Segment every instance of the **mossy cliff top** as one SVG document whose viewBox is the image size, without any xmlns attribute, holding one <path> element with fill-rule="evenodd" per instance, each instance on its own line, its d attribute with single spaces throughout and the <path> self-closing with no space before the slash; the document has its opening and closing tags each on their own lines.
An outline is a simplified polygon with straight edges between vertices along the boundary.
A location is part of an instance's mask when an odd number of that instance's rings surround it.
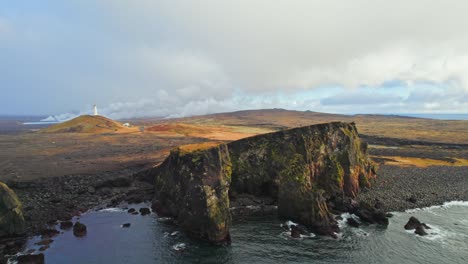
<svg viewBox="0 0 468 264">
<path fill-rule="evenodd" d="M 0 237 L 4 237 L 15 236 L 21 235 L 25 233 L 25 223 L 22 210 L 22 206 L 15 193 L 4 183 L 0 182 Z"/>
<path fill-rule="evenodd" d="M 330 212 L 331 209 L 345 208 L 350 198 L 354 198 L 361 188 L 368 187 L 371 179 L 375 177 L 375 167 L 368 157 L 366 144 L 360 141 L 355 125 L 351 123 L 336 122 L 303 127 L 250 137 L 227 144 L 219 143 L 209 143 L 185 146 L 175 149 L 161 166 L 156 170 L 155 177 L 157 206 L 160 212 L 174 216 L 181 223 L 191 222 L 188 224 L 181 224 L 188 232 L 211 241 L 228 238 L 230 224 L 228 191 L 232 194 L 247 193 L 258 196 L 270 196 L 277 201 L 280 216 L 298 221 L 311 227 L 319 234 L 333 234 L 338 228 Z"/>
</svg>

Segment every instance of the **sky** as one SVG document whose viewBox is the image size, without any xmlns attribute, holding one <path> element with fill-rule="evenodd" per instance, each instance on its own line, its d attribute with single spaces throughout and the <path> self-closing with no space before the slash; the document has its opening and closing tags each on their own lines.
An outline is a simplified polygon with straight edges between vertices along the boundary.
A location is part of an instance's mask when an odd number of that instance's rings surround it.
<svg viewBox="0 0 468 264">
<path fill-rule="evenodd" d="M 468 113 L 468 1 L 394 0 L 390 1 L 372 0 L 339 1 L 335 0 L 232 0 L 159 1 L 155 0 L 68 0 L 16 1 L 0 0 L 0 115 L 53 115 L 58 119 L 92 111 L 92 105 L 97 104 L 101 114 L 114 118 L 125 118 L 150 116 L 177 117 L 248 109 L 279 108 L 350 114 L 359 113 Z"/>
</svg>

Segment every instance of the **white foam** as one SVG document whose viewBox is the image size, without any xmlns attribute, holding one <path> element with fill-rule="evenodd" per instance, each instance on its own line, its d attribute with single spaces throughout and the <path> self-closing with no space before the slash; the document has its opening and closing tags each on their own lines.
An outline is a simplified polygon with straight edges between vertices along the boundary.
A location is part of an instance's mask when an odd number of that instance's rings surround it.
<svg viewBox="0 0 468 264">
<path fill-rule="evenodd" d="M 300 238 L 312 238 L 316 236 L 314 233 L 310 233 L 307 235 L 301 235 L 303 234 L 299 235 L 302 237 Z"/>
<path fill-rule="evenodd" d="M 286 228 L 291 229 L 292 224 L 293 225 L 296 226 L 299 224 L 294 222 L 293 222 L 289 220 L 285 222 L 286 223 L 280 225 L 280 227 L 288 227 Z"/>
<path fill-rule="evenodd" d="M 163 222 L 167 222 L 172 220 L 172 218 L 168 217 L 161 217 L 156 219 L 158 220 L 156 221 Z"/>
<path fill-rule="evenodd" d="M 344 213 L 340 215 L 342 219 L 341 220 L 337 220 L 338 225 L 340 229 L 344 228 L 344 227 L 348 226 L 347 221 L 347 219 L 352 218 L 359 222 L 361 222 L 358 216 L 357 216 L 353 214 L 348 213 Z"/>
<path fill-rule="evenodd" d="M 104 209 L 99 210 L 99 212 L 120 212 L 118 213 L 122 212 L 126 212 L 127 211 L 121 208 L 106 208 Z"/>
<path fill-rule="evenodd" d="M 450 208 L 454 206 L 463 206 L 468 207 L 468 201 L 452 201 L 450 202 L 446 202 L 442 205 L 438 205 L 427 207 L 419 208 L 409 209 L 404 212 L 409 213 L 413 213 L 421 211 L 426 211 L 435 209 L 440 208 Z"/>
<path fill-rule="evenodd" d="M 172 248 L 177 251 L 180 251 L 186 249 L 186 244 L 184 243 L 179 243 L 175 244 Z"/>
</svg>

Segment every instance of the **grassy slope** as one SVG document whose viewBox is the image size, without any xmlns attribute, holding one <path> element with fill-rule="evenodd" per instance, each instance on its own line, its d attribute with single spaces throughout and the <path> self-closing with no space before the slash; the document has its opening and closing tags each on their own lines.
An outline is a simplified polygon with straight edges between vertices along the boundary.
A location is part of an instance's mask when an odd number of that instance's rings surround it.
<svg viewBox="0 0 468 264">
<path fill-rule="evenodd" d="M 96 133 L 117 132 L 127 130 L 129 129 L 118 122 L 117 122 L 102 116 L 83 115 L 68 121 L 42 129 L 40 132 L 45 133 L 65 133 L 69 132 L 76 133 Z"/>
</svg>

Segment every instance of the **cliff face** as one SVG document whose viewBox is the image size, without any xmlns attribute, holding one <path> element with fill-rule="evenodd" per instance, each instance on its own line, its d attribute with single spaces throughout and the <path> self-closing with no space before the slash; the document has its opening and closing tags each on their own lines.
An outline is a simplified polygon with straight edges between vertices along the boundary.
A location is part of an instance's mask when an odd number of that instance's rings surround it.
<svg viewBox="0 0 468 264">
<path fill-rule="evenodd" d="M 161 212 L 175 208 L 170 214 L 176 217 L 188 231 L 199 229 L 208 230 L 208 226 L 213 226 L 208 233 L 216 232 L 210 235 L 202 234 L 197 236 L 207 238 L 222 238 L 228 233 L 229 219 L 227 190 L 232 194 L 247 193 L 257 196 L 269 196 L 277 200 L 279 215 L 312 227 L 318 234 L 331 234 L 339 230 L 330 211 L 330 205 L 339 208 L 345 208 L 345 204 L 350 198 L 354 198 L 361 188 L 369 186 L 369 180 L 375 177 L 375 169 L 367 154 L 367 145 L 360 141 L 354 124 L 337 122 L 298 128 L 252 137 L 205 149 L 199 149 L 181 154 L 181 149 L 174 151 L 158 169 L 156 175 L 156 191 Z M 198 201 L 196 206 L 184 205 L 185 197 Z M 216 214 L 211 214 L 203 208 L 210 208 L 209 204 L 216 204 Z M 189 221 L 191 225 L 183 225 L 184 221 Z"/>
<path fill-rule="evenodd" d="M 226 144 L 221 144 L 213 147 L 190 150 L 182 148 L 175 149 L 160 167 L 156 171 L 155 185 L 157 190 L 153 208 L 161 215 L 173 216 L 181 227 L 193 236 L 215 242 L 229 241 L 229 228 L 231 219 L 229 211 L 229 200 L 228 193 L 231 180 L 231 163 Z"/>
<path fill-rule="evenodd" d="M 16 236 L 21 235 L 25 233 L 25 223 L 22 210 L 22 206 L 18 199 L 16 195 L 8 186 L 1 182 L 0 183 L 0 237 L 5 237 Z"/>
<path fill-rule="evenodd" d="M 280 215 L 313 227 L 320 233 L 330 233 L 337 230 L 335 223 L 327 205 L 327 200 L 341 205 L 345 202 L 347 197 L 354 198 L 361 187 L 369 187 L 369 179 L 375 177 L 375 169 L 367 154 L 367 145 L 359 140 L 358 134 L 354 124 L 337 122 L 297 128 L 244 139 L 230 143 L 229 148 L 233 165 L 231 192 L 270 196 L 278 200 L 278 211 Z"/>
</svg>

